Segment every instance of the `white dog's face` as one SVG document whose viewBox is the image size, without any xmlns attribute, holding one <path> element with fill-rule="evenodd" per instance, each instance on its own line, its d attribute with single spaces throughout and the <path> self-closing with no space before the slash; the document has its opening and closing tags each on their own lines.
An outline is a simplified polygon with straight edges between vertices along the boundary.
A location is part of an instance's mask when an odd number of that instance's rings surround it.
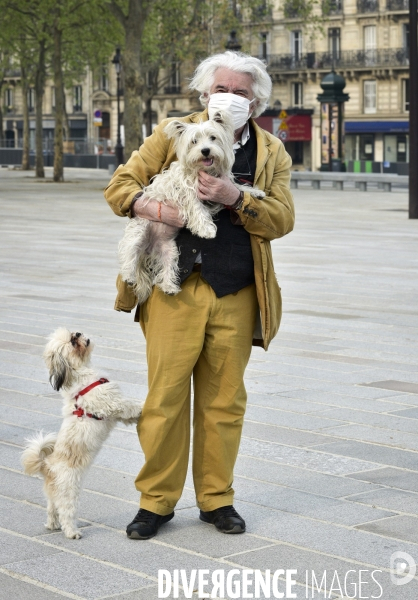
<svg viewBox="0 0 418 600">
<path fill-rule="evenodd" d="M 202 170 L 214 175 L 219 175 L 230 171 L 234 161 L 233 142 L 233 128 L 231 119 L 222 112 L 217 112 L 212 120 L 194 124 L 190 124 L 179 121 L 172 121 L 164 128 L 168 138 L 174 138 L 176 151 L 179 162 L 191 169 Z"/>
<path fill-rule="evenodd" d="M 77 370 L 82 366 L 88 364 L 93 347 L 92 341 L 83 334 L 78 332 L 71 332 L 65 328 L 60 328 L 50 335 L 48 344 L 46 346 L 43 356 L 50 373 L 50 381 L 52 386 L 55 390 L 59 390 L 63 387 L 69 387 L 77 377 Z"/>
</svg>

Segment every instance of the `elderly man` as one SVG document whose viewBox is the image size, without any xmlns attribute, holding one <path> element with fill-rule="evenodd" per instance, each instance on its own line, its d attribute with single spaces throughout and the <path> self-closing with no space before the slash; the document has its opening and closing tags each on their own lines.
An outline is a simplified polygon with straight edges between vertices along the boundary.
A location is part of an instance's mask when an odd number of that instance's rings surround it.
<svg viewBox="0 0 418 600">
<path fill-rule="evenodd" d="M 141 203 L 141 189 L 174 160 L 173 142 L 162 132 L 168 121 L 162 122 L 126 164 L 118 168 L 105 192 L 105 198 L 118 216 L 139 216 L 182 228 L 176 239 L 180 252 L 181 293 L 170 297 L 155 287 L 147 301 L 136 310 L 136 317 L 146 337 L 149 391 L 138 427 L 139 440 L 145 456 L 145 463 L 136 479 L 136 487 L 141 492 L 140 511 L 126 529 L 130 539 L 147 539 L 154 536 L 161 525 L 172 519 L 185 482 L 189 458 L 191 381 L 193 375 L 194 400 L 193 423 L 193 480 L 201 521 L 213 524 L 222 533 L 243 533 L 246 523 L 233 507 L 233 470 L 238 452 L 246 404 L 246 393 L 243 380 L 252 345 L 268 346 L 278 329 L 281 316 L 281 296 L 274 272 L 270 241 L 291 232 L 294 222 L 294 208 L 289 188 L 291 160 L 280 140 L 258 127 L 250 117 L 260 115 L 265 109 L 271 93 L 271 81 L 262 61 L 240 53 L 227 52 L 207 58 L 199 66 L 189 87 L 201 93 L 200 100 L 207 110 L 183 118 L 186 123 L 206 119 L 219 109 L 231 113 L 235 130 L 235 160 L 233 171 L 236 182 L 253 184 L 267 194 L 260 200 L 239 191 L 227 177 L 215 178 L 202 171 L 199 175 L 198 199 L 222 204 L 223 208 L 216 217 L 217 235 L 211 240 L 195 237 L 180 220 L 177 209 L 157 202 Z M 129 311 L 136 305 L 132 290 L 119 279 L 115 309 Z"/>
</svg>

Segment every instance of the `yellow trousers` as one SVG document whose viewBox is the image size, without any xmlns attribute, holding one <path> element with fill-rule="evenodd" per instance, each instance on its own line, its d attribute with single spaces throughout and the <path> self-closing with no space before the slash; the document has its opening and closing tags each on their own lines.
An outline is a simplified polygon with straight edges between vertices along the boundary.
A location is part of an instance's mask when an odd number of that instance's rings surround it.
<svg viewBox="0 0 418 600">
<path fill-rule="evenodd" d="M 190 417 L 191 379 L 193 374 L 194 398 L 193 425 L 193 477 L 198 507 L 207 512 L 233 503 L 233 470 L 238 452 L 246 404 L 246 393 L 243 380 L 244 372 L 250 356 L 253 332 L 258 308 L 255 285 L 251 285 L 235 293 L 219 298 L 199 273 L 192 273 L 182 285 L 182 290 L 177 296 L 168 296 L 155 287 L 151 296 L 141 307 L 141 326 L 146 338 L 147 350 L 149 392 L 138 425 L 138 435 L 145 457 L 145 463 L 136 479 L 136 487 L 141 493 L 140 507 L 164 516 L 172 512 L 182 493 L 187 472 L 190 444 Z"/>
</svg>

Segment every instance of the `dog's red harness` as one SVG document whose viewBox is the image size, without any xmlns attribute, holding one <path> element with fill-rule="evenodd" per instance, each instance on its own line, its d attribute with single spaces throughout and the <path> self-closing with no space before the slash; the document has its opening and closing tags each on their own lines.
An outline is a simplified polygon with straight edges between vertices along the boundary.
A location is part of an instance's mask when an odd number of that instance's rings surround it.
<svg viewBox="0 0 418 600">
<path fill-rule="evenodd" d="M 75 400 L 78 400 L 79 397 L 84 395 L 96 387 L 109 381 L 105 378 L 100 378 L 98 381 L 94 382 L 82 390 L 75 396 Z M 86 413 L 83 408 L 79 407 L 75 404 L 76 409 L 72 414 L 80 418 L 84 416 L 98 420 L 102 420 L 102 418 L 96 416 L 90 413 Z"/>
</svg>

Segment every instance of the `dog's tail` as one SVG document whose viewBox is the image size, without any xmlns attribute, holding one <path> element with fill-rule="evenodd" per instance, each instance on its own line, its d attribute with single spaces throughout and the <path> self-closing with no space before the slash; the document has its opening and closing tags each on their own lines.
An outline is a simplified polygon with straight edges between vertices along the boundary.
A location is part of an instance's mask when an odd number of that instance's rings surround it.
<svg viewBox="0 0 418 600">
<path fill-rule="evenodd" d="M 57 437 L 57 433 L 51 433 L 44 435 L 41 431 L 32 438 L 26 440 L 26 447 L 21 456 L 21 461 L 24 468 L 24 472 L 29 475 L 33 475 L 42 472 L 46 457 L 53 453 Z"/>
</svg>

